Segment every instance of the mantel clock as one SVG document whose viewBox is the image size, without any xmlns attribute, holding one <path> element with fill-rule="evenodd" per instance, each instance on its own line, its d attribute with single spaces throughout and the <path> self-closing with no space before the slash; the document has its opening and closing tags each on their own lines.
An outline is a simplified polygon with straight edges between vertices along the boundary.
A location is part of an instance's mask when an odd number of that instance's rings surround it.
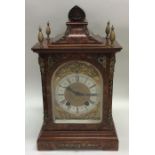
<svg viewBox="0 0 155 155">
<path fill-rule="evenodd" d="M 37 142 L 37 146 L 38 150 L 72 149 L 89 149 L 112 150 L 118 150 L 118 140 L 112 117 L 112 100 L 113 78 L 116 52 L 120 51 L 122 48 L 115 40 L 115 36 L 114 27 L 108 22 L 105 30 L 106 34 L 105 38 L 94 34 L 89 31 L 87 27 L 88 23 L 85 18 L 86 18 L 85 12 L 77 6 L 75 6 L 70 10 L 68 15 L 69 21 L 66 23 L 67 27 L 65 33 L 54 38 L 49 37 L 51 31 L 49 22 L 48 21 L 46 31 L 47 36 L 45 39 L 41 28 L 39 28 L 38 38 L 39 42 L 31 48 L 31 49 L 39 55 L 39 62 L 42 82 L 43 104 L 44 115 L 43 124 Z"/>
</svg>

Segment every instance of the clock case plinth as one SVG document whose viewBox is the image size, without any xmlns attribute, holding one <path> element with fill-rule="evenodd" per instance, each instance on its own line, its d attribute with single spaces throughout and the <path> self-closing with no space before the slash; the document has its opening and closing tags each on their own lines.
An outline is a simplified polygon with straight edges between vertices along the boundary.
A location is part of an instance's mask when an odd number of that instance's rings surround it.
<svg viewBox="0 0 155 155">
<path fill-rule="evenodd" d="M 83 150 L 118 150 L 118 140 L 117 136 L 113 122 L 113 120 L 111 120 L 111 127 L 106 129 L 107 128 L 100 130 L 90 130 L 92 131 L 82 129 L 82 128 L 77 131 L 76 130 L 74 131 L 67 130 L 61 131 L 49 130 L 45 130 L 43 126 L 40 132 L 39 139 L 38 137 L 37 144 L 38 150 L 69 150 L 73 149 L 78 150 L 78 149 Z"/>
<path fill-rule="evenodd" d="M 31 49 L 39 55 L 39 62 L 41 74 L 42 82 L 43 101 L 44 117 L 43 125 L 40 132 L 37 142 L 37 146 L 38 150 L 45 150 L 68 149 L 81 149 L 118 150 L 118 140 L 112 117 L 112 99 L 113 79 L 115 60 L 115 54 L 123 48 L 115 41 L 113 45 L 109 45 L 109 40 L 107 43 L 107 39 L 90 33 L 87 28 L 88 23 L 84 20 L 70 20 L 70 21 L 66 23 L 67 29 L 64 35 L 49 39 L 44 39 L 42 44 L 37 43 Z M 88 62 L 94 65 L 100 72 L 102 76 L 103 80 L 104 87 L 103 94 L 103 109 L 102 122 L 97 124 L 62 124 L 54 123 L 53 118 L 52 109 L 51 82 L 51 78 L 56 68 L 62 64 L 72 60 L 80 60 Z"/>
</svg>

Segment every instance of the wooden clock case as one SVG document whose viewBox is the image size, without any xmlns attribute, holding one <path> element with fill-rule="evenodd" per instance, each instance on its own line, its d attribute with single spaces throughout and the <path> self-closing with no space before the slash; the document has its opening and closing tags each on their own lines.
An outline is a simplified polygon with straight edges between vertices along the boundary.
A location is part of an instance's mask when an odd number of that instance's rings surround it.
<svg viewBox="0 0 155 155">
<path fill-rule="evenodd" d="M 43 102 L 44 118 L 43 123 L 37 142 L 37 146 L 38 150 L 45 150 L 68 149 L 81 149 L 118 150 L 118 140 L 112 116 L 112 99 L 113 79 L 115 60 L 115 54 L 123 48 L 115 41 L 113 45 L 109 45 L 109 40 L 103 37 L 98 36 L 91 34 L 87 28 L 88 23 L 83 19 L 75 19 L 74 11 L 69 14 L 70 21 L 66 23 L 67 29 L 64 35 L 54 38 L 48 39 L 44 39 L 42 44 L 37 43 L 31 49 L 39 55 L 39 62 L 41 74 L 42 84 Z M 53 118 L 52 111 L 51 78 L 56 68 L 62 64 L 72 60 L 82 60 L 90 63 L 94 65 L 100 72 L 103 78 L 104 89 L 103 92 L 103 109 L 102 122 L 97 124 L 62 124 L 54 123 Z M 80 12 L 82 10 L 78 10 L 76 5 L 76 12 Z"/>
</svg>

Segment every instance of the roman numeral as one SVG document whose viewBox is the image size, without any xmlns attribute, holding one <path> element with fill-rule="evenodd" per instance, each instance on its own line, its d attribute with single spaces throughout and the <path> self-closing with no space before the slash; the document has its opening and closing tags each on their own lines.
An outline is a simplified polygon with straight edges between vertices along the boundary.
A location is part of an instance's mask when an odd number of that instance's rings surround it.
<svg viewBox="0 0 155 155">
<path fill-rule="evenodd" d="M 97 85 L 95 84 L 91 86 L 90 85 L 89 89 L 95 87 Z"/>
<path fill-rule="evenodd" d="M 60 103 L 65 104 L 66 100 L 64 98 L 61 102 L 60 100 Z"/>
<path fill-rule="evenodd" d="M 59 84 L 60 87 L 65 88 L 67 88 L 63 86 Z"/>
<path fill-rule="evenodd" d="M 75 76 L 76 82 L 79 82 L 79 75 L 77 75 Z"/>
<path fill-rule="evenodd" d="M 71 85 L 71 82 L 68 78 L 67 80 Z"/>
<path fill-rule="evenodd" d="M 86 83 L 88 79 L 88 77 L 87 77 L 84 83 Z"/>
</svg>

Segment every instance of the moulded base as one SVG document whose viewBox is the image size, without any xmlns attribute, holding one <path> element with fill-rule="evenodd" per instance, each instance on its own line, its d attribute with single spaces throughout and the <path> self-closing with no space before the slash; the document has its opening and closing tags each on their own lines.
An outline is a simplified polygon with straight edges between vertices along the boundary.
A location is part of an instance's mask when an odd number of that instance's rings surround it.
<svg viewBox="0 0 155 155">
<path fill-rule="evenodd" d="M 39 136 L 37 142 L 37 146 L 38 150 L 90 150 L 88 149 L 95 150 L 118 150 L 118 140 L 114 125 L 113 126 L 111 129 L 112 130 L 93 131 L 44 131 L 43 128 L 42 128 Z"/>
</svg>

